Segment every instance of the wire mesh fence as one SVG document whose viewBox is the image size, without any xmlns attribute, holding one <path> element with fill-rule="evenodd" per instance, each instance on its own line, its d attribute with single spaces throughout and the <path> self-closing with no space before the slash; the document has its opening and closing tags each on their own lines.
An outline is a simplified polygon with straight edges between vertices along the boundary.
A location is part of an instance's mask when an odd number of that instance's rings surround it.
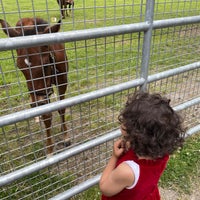
<svg viewBox="0 0 200 200">
<path fill-rule="evenodd" d="M 0 33 L 0 108 L 0 176 L 0 195 L 1 199 L 48 199 L 53 198 L 62 199 L 56 195 L 64 193 L 65 198 L 80 199 L 99 199 L 99 191 L 97 187 L 88 193 L 76 194 L 98 182 L 98 176 L 102 171 L 110 155 L 114 138 L 119 136 L 117 117 L 126 100 L 127 95 L 137 90 L 146 83 L 147 91 L 162 93 L 171 99 L 171 104 L 183 113 L 186 125 L 188 129 L 196 128 L 194 133 L 199 132 L 200 73 L 199 52 L 200 30 L 199 19 L 200 2 L 196 0 L 155 1 L 135 0 L 122 0 L 100 1 L 90 0 L 74 1 L 74 6 L 62 20 L 59 5 L 56 0 L 33 1 L 17 0 L 13 2 L 6 0 L 0 0 L 0 18 L 8 23 L 5 29 L 1 28 Z M 24 69 L 19 68 L 21 63 L 17 62 L 18 55 L 15 49 L 34 47 L 39 45 L 43 47 L 39 52 L 42 61 L 31 69 L 37 69 L 51 65 L 53 69 L 62 62 L 54 59 L 53 64 L 45 62 L 52 57 L 44 58 L 44 56 L 52 52 L 50 44 L 64 42 L 64 48 L 68 60 L 63 61 L 69 65 L 68 72 L 58 72 L 47 74 L 44 69 L 41 76 L 27 79 L 23 74 L 23 70 L 29 70 L 34 60 L 29 59 L 36 54 L 28 54 L 29 60 L 22 54 Z M 61 19 L 60 33 L 56 33 L 33 35 L 27 35 L 21 25 L 22 34 L 17 38 L 8 36 L 2 31 L 14 29 L 18 20 L 28 17 L 39 17 L 45 19 L 52 27 Z M 44 83 L 48 85 L 48 78 L 57 80 L 58 75 L 64 75 L 68 80 L 65 99 L 60 100 L 58 90 L 55 83 L 60 87 L 66 83 L 53 82 L 44 90 L 46 95 L 52 86 L 54 93 L 42 99 L 36 98 L 41 90 L 36 83 L 33 98 L 37 99 L 36 103 L 49 99 L 47 104 L 31 108 L 32 102 L 30 98 L 31 92 L 26 83 L 45 79 Z M 62 124 L 58 111 L 61 107 L 66 109 L 64 117 L 67 130 L 62 130 Z M 53 157 L 47 158 L 47 148 L 46 141 L 52 137 Z M 51 126 L 47 128 L 43 122 L 49 120 L 41 116 L 51 112 L 53 116 Z M 70 139 L 71 145 L 66 147 L 64 140 L 65 132 Z M 155 3 L 152 17 L 149 24 L 148 13 L 152 8 L 153 3 Z M 145 42 L 149 29 L 151 37 L 150 46 Z M 77 190 L 73 188 L 82 183 L 86 183 L 85 188 Z M 59 54 L 61 49 L 53 49 L 55 54 Z M 45 134 L 50 128 L 51 136 Z M 95 182 L 87 185 L 88 180 L 92 180 Z M 32 28 L 27 24 L 26 29 Z M 65 195 L 66 191 L 73 192 Z M 145 63 L 148 68 L 144 69 Z M 38 116 L 37 121 L 33 118 Z M 49 49 L 43 51 L 44 47 Z"/>
</svg>

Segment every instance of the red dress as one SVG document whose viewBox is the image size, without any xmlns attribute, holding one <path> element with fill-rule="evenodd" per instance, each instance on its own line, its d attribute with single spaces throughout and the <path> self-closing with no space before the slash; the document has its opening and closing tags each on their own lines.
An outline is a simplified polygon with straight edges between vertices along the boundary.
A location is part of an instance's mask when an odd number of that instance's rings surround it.
<svg viewBox="0 0 200 200">
<path fill-rule="evenodd" d="M 130 189 L 124 189 L 119 193 L 111 197 L 107 197 L 103 195 L 101 199 L 104 200 L 160 200 L 160 196 L 157 184 L 166 166 L 169 156 L 167 155 L 162 158 L 156 160 L 152 160 L 138 159 L 138 158 L 132 150 L 129 150 L 125 155 L 121 156 L 117 162 L 116 166 L 117 166 L 121 163 L 128 160 L 132 160 L 136 162 L 139 165 L 140 169 L 140 173 L 138 181 L 134 188 Z"/>
</svg>

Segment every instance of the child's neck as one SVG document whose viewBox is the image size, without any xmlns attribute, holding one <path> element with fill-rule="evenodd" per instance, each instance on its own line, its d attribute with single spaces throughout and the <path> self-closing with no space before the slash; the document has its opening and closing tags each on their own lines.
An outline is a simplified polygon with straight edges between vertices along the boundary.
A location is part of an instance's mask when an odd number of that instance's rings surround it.
<svg viewBox="0 0 200 200">
<path fill-rule="evenodd" d="M 137 154 L 137 156 L 139 160 L 143 159 L 148 160 L 154 160 L 150 157 L 146 156 L 138 156 Z"/>
</svg>

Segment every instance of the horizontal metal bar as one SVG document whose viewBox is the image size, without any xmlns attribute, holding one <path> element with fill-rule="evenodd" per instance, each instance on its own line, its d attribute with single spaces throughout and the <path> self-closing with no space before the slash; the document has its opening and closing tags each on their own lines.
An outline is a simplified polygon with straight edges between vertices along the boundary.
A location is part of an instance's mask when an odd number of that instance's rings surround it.
<svg viewBox="0 0 200 200">
<path fill-rule="evenodd" d="M 182 73 L 192 70 L 200 68 L 200 62 L 197 62 L 190 64 L 183 66 L 182 66 L 178 68 L 172 69 L 158 73 L 151 75 L 148 76 L 148 78 L 147 82 L 149 83 L 159 80 L 170 77 L 171 76 L 172 76 Z"/>
<path fill-rule="evenodd" d="M 17 112 L 13 114 L 5 115 L 0 117 L 0 127 L 1 127 L 31 118 L 41 115 L 48 112 L 52 112 L 57 110 L 63 108 L 69 107 L 74 105 L 88 101 L 108 95 L 128 89 L 135 87 L 140 86 L 146 81 L 142 78 L 143 79 L 137 79 L 127 82 L 112 86 L 94 91 L 76 96 L 74 97 L 68 98 L 61 101 L 53 102 L 49 104 L 33 108 L 28 109 L 28 111 L 26 110 Z M 178 74 L 182 73 L 187 71 L 196 69 L 200 67 L 200 62 L 196 62 L 191 64 L 174 69 L 169 70 L 152 75 L 148 76 L 148 83 L 158 80 L 159 80 Z"/>
<path fill-rule="evenodd" d="M 200 23 L 200 15 L 196 16 L 194 16 L 186 17 L 177 18 L 162 20 L 158 20 L 153 22 L 153 29 L 168 28 L 166 27 L 175 26 L 185 25 L 189 24 Z"/>
<path fill-rule="evenodd" d="M 175 109 L 173 110 L 178 111 L 183 110 L 195 105 L 200 104 L 200 97 L 198 97 L 196 98 L 191 100 L 179 105 L 173 108 Z"/>
<path fill-rule="evenodd" d="M 25 176 L 29 175 L 40 170 L 50 166 L 59 162 L 67 159 L 79 153 L 106 142 L 116 138 L 120 136 L 121 134 L 120 130 L 118 129 L 107 134 L 94 139 L 87 142 L 71 148 L 58 154 L 44 160 L 38 162 L 31 165 L 15 171 L 8 174 L 0 177 L 0 186 L 2 186 L 10 183 Z M 200 98 L 197 98 L 173 108 L 174 110 L 179 111 L 186 108 L 200 103 Z M 200 126 L 198 126 L 193 130 L 188 130 L 189 133 L 192 134 L 198 131 L 200 131 Z"/>
<path fill-rule="evenodd" d="M 12 172 L 10 173 L 0 177 L 0 186 L 3 186 L 8 184 L 19 179 L 38 171 L 50 166 L 67 159 L 82 152 L 92 148 L 98 145 L 102 144 L 115 138 L 120 136 L 121 134 L 119 129 L 114 131 L 113 131 L 105 135 L 101 136 L 97 138 L 84 143 L 77 146 L 72 147 L 69 149 L 51 157 L 49 157 L 43 160 L 23 168 Z"/>
<path fill-rule="evenodd" d="M 49 199 L 50 200 L 66 200 L 72 197 L 77 194 L 82 192 L 95 185 L 99 182 L 100 178 L 101 175 L 96 175 L 98 176 L 95 176 L 91 178 L 86 181 L 81 183 L 62 193 L 61 193 L 54 197 Z"/>
<path fill-rule="evenodd" d="M 91 29 L 79 30 L 64 32 L 52 33 L 47 36 L 46 34 L 42 35 L 38 35 L 22 37 L 13 38 L 6 38 L 0 39 L 0 51 L 9 50 L 34 46 L 50 44 L 70 42 L 91 39 L 105 37 L 124 34 L 137 32 L 146 31 L 150 28 L 150 23 L 148 22 L 141 22 L 139 23 L 122 25 L 106 27 L 96 28 Z M 158 20 L 153 22 L 153 29 L 163 28 L 173 26 L 184 25 L 188 24 L 199 23 L 200 21 L 200 16 L 195 16 L 191 17 L 188 17 L 176 18 L 164 20 Z"/>
<path fill-rule="evenodd" d="M 57 43 L 61 43 L 77 41 L 91 39 L 105 37 L 130 33 L 143 31 L 147 30 L 149 26 L 147 22 L 142 22 L 140 23 L 130 24 L 114 26 L 97 28 L 81 30 L 64 32 L 53 33 L 49 34 L 45 34 L 29 36 L 13 38 L 0 39 L 0 51 L 5 50 L 9 50 L 18 48 L 22 48 L 40 45 L 52 44 Z"/>
<path fill-rule="evenodd" d="M 200 132 L 200 124 L 196 126 L 191 128 L 187 131 L 187 136 L 190 136 L 199 132 Z"/>
<path fill-rule="evenodd" d="M 98 184 L 99 180 L 100 180 L 101 174 L 97 175 L 78 185 L 71 188 L 70 189 L 51 198 L 50 200 L 66 200 L 80 193 L 97 184 Z M 193 134 L 200 132 L 200 125 L 198 125 L 188 130 L 186 136 L 191 136 Z"/>
<path fill-rule="evenodd" d="M 143 84 L 145 79 L 141 78 L 143 79 L 137 79 L 127 82 L 112 86 L 94 91 L 69 98 L 63 100 L 40 106 L 26 110 L 20 111 L 13 114 L 5 115 L 0 117 L 0 127 L 15 123 L 31 118 L 42 115 L 42 114 L 52 112 L 57 110 L 75 105 L 81 103 L 112 94 L 125 90 L 139 86 Z"/>
</svg>

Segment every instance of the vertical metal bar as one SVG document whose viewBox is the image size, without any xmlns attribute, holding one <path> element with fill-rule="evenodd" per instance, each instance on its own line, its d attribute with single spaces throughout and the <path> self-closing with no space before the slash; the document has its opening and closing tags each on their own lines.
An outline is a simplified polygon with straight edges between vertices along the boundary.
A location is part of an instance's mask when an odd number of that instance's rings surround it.
<svg viewBox="0 0 200 200">
<path fill-rule="evenodd" d="M 150 25 L 147 31 L 144 32 L 143 50 L 142 51 L 142 64 L 141 69 L 140 76 L 145 79 L 145 81 L 143 85 L 142 85 L 140 89 L 143 91 L 145 91 L 147 86 L 147 81 L 149 65 L 150 54 L 151 46 L 152 33 L 153 25 L 154 7 L 155 1 L 153 0 L 147 0 L 146 7 L 145 21 Z"/>
</svg>

